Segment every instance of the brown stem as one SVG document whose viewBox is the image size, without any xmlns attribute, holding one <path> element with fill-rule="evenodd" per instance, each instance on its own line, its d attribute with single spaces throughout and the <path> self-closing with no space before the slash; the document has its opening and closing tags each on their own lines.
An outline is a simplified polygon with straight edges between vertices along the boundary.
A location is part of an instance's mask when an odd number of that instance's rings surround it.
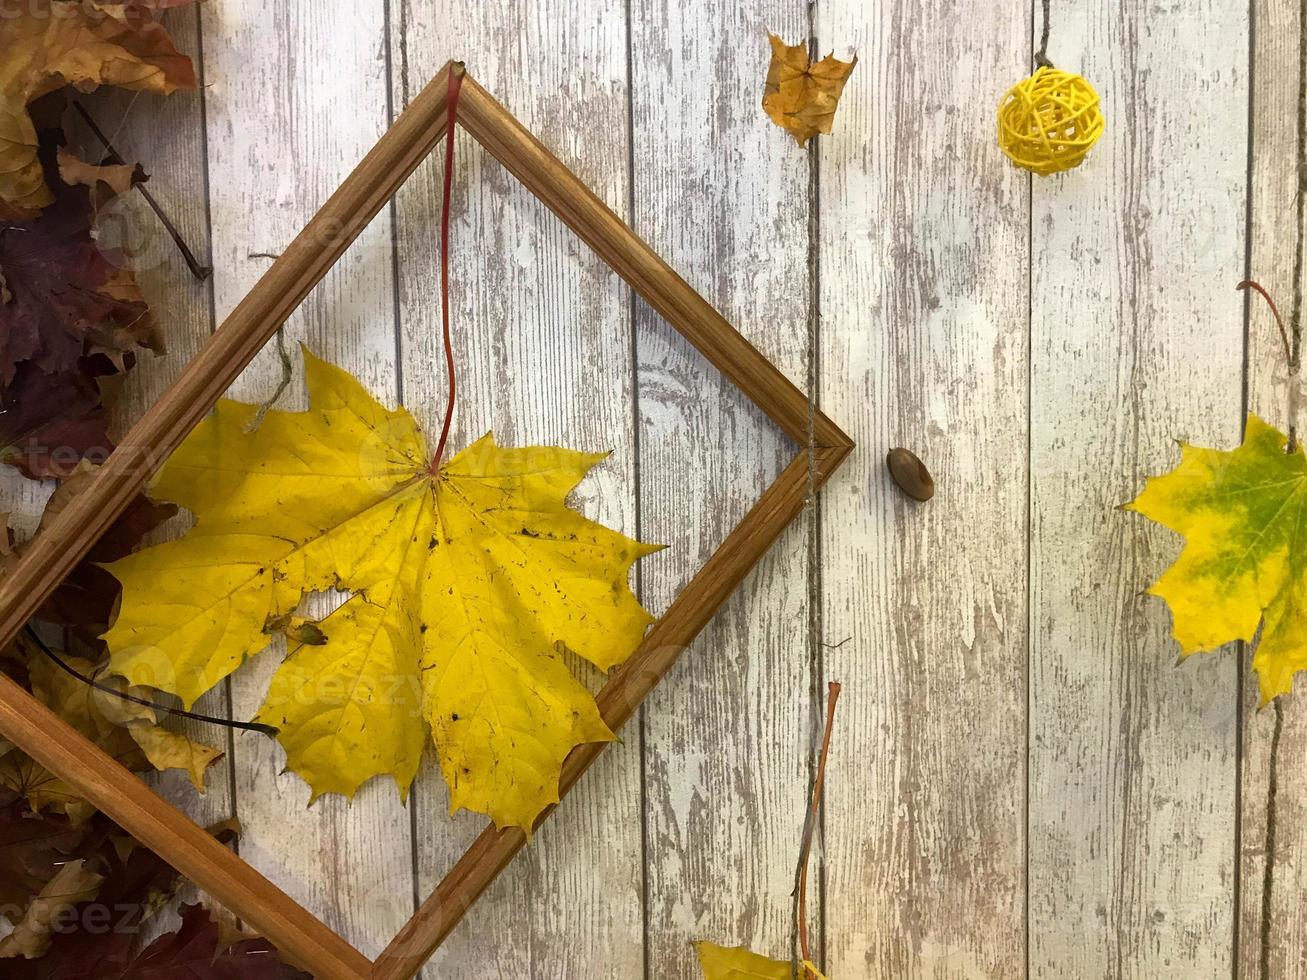
<svg viewBox="0 0 1307 980">
<path fill-rule="evenodd" d="M 1050 36 L 1050 0 L 1042 0 L 1042 8 L 1043 20 L 1040 46 L 1035 56 L 1035 63 L 1038 68 L 1053 67 L 1047 56 Z"/>
<path fill-rule="evenodd" d="M 454 154 L 458 99 L 465 70 L 461 61 L 451 64 L 448 87 L 446 145 L 442 200 L 440 257 L 441 273 L 441 295 L 443 338 L 448 380 L 448 397 L 445 415 L 439 440 L 429 468 L 431 475 L 438 472 L 451 427 L 456 397 L 456 381 L 449 312 L 449 270 L 450 207 L 452 192 Z"/>
<path fill-rule="evenodd" d="M 796 874 L 798 895 L 795 927 L 801 952 L 801 959 L 806 962 L 812 961 L 807 931 L 807 909 L 806 905 L 808 869 L 813 839 L 821 808 L 826 771 L 836 707 L 842 688 L 838 682 L 831 682 L 828 686 L 828 697 L 825 727 L 817 772 L 814 781 L 811 798 L 805 821 L 799 862 Z M 798 963 L 792 961 L 792 969 L 797 972 Z M 809 976 L 809 971 L 804 967 L 803 976 Z"/>
<path fill-rule="evenodd" d="M 1275 303 L 1268 292 L 1261 284 L 1254 280 L 1243 280 L 1235 287 L 1240 290 L 1251 288 L 1263 297 L 1272 312 L 1280 334 L 1284 351 L 1286 364 L 1291 372 L 1295 369 L 1291 344 L 1281 316 Z"/>
<path fill-rule="evenodd" d="M 212 273 L 212 268 L 200 263 L 177 228 L 162 207 L 142 183 L 135 182 L 133 186 L 141 195 L 165 229 L 178 249 L 192 275 L 199 281 L 205 281 Z M 111 163 L 122 166 L 126 161 L 116 150 L 98 126 L 80 101 L 74 100 L 72 104 L 88 127 L 103 146 Z"/>
<path fill-rule="evenodd" d="M 1263 297 L 1270 308 L 1277 324 L 1282 342 L 1289 376 L 1288 405 L 1288 442 L 1285 448 L 1286 453 L 1292 454 L 1296 451 L 1298 444 L 1296 420 L 1299 396 L 1297 385 L 1300 372 L 1300 363 L 1296 346 L 1290 340 L 1278 308 L 1266 289 L 1254 280 L 1244 280 L 1237 285 L 1237 289 L 1251 288 Z"/>
</svg>

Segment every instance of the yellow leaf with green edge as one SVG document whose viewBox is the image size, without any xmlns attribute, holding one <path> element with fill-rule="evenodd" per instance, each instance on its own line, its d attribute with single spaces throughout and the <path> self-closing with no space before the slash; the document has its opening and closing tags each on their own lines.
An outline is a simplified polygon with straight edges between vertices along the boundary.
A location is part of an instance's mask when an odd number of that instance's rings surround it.
<svg viewBox="0 0 1307 980">
<path fill-rule="evenodd" d="M 705 980 L 791 980 L 790 962 L 769 959 L 741 947 L 726 948 L 707 942 L 697 942 L 695 947 Z M 804 961 L 799 975 L 801 980 L 828 980 L 811 962 Z"/>
<path fill-rule="evenodd" d="M 1242 445 L 1231 452 L 1183 444 L 1181 461 L 1173 471 L 1149 480 L 1141 494 L 1126 507 L 1185 536 L 1185 545 L 1178 558 L 1148 591 L 1166 600 L 1173 615 L 1173 632 L 1184 654 L 1213 649 L 1234 640 L 1251 641 L 1262 627 L 1252 664 L 1259 674 L 1262 703 L 1291 690 L 1295 672 L 1307 667 L 1307 460 L 1301 446 L 1287 454 L 1287 436 L 1250 413 Z"/>
<path fill-rule="evenodd" d="M 426 441 L 405 409 L 384 409 L 354 377 L 304 351 L 309 411 L 271 411 L 251 433 L 257 407 L 223 400 L 167 463 L 150 492 L 193 511 L 197 525 L 185 537 L 142 551 L 108 567 L 124 585 L 119 616 L 106 635 L 113 670 L 133 682 L 171 691 L 188 705 L 268 644 L 269 634 L 302 622 L 292 616 L 306 593 L 335 588 L 352 594 L 318 625 L 312 644 L 295 645 L 276 673 L 257 719 L 277 728 L 290 766 L 310 784 L 315 799 L 326 792 L 351 796 L 369 779 L 388 774 L 406 795 L 430 733 L 451 792 L 451 806 L 489 814 L 499 826 L 530 827 L 542 809 L 557 801 L 561 763 L 576 745 L 613 739 L 592 697 L 563 661 L 567 649 L 607 671 L 633 653 L 651 620 L 627 585 L 632 563 L 657 549 L 603 527 L 566 507 L 566 497 L 602 456 L 552 447 L 502 448 L 488 434 L 430 474 Z"/>
</svg>

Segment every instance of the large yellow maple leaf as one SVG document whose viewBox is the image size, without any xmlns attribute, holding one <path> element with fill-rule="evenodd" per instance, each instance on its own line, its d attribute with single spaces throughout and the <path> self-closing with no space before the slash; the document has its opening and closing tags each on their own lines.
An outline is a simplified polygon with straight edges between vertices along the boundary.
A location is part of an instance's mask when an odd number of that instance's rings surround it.
<svg viewBox="0 0 1307 980">
<path fill-rule="evenodd" d="M 1184 655 L 1221 646 L 1235 640 L 1252 641 L 1261 624 L 1261 635 L 1252 662 L 1259 675 L 1262 703 L 1291 690 L 1295 672 L 1307 668 L 1307 459 L 1301 445 L 1286 453 L 1287 436 L 1250 413 L 1241 447 L 1229 452 L 1183 444 L 1181 461 L 1172 472 L 1151 479 L 1129 508 L 1183 535 L 1187 541 L 1178 558 L 1148 591 L 1167 601 L 1172 613 L 1174 634 Z"/>
<path fill-rule="evenodd" d="M 487 813 L 501 826 L 529 827 L 544 808 L 557 800 L 561 763 L 577 744 L 613 739 L 587 689 L 576 680 L 561 655 L 566 648 L 606 671 L 633 653 L 651 620 L 627 586 L 633 561 L 656 550 L 588 520 L 565 505 L 568 494 L 603 456 L 550 447 L 502 448 L 488 434 L 431 474 L 424 439 L 408 412 L 379 405 L 355 378 L 304 351 L 309 411 L 272 411 L 250 432 L 258 408 L 224 399 L 168 462 L 150 492 L 192 510 L 198 522 L 189 534 L 108 566 L 124 585 L 120 614 L 106 636 L 113 670 L 135 683 L 165 689 L 191 703 L 268 643 L 268 632 L 285 628 L 306 592 L 338 588 L 353 593 L 278 669 L 258 718 L 279 729 L 290 767 L 307 779 L 315 797 L 328 791 L 349 796 L 374 775 L 390 774 L 404 796 L 415 776 L 430 728 L 451 794 L 451 807 Z"/>
<path fill-rule="evenodd" d="M 165 28 L 150 17 L 154 3 L 111 3 L 92 0 L 22 0 L 0 13 L 0 215 L 19 216 L 44 207 L 54 200 L 44 182 L 36 131 L 27 109 L 29 103 L 70 83 L 85 92 L 101 84 L 166 94 L 181 88 L 195 88 L 197 83 L 191 60 L 176 49 Z"/>
</svg>

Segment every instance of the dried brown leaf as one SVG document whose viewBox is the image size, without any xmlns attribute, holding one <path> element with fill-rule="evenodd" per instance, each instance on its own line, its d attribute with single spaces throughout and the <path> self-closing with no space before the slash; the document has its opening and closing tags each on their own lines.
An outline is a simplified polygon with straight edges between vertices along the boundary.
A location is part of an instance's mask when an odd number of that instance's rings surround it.
<svg viewBox="0 0 1307 980">
<path fill-rule="evenodd" d="M 164 94 L 197 87 L 192 61 L 176 49 L 165 28 L 150 15 L 161 4 L 73 2 L 66 0 L 29 0 L 11 7 L 0 21 L 0 202 L 10 217 L 29 216 L 55 201 L 38 156 L 38 133 L 27 107 L 30 102 L 70 84 L 85 92 L 103 84 Z"/>
<path fill-rule="evenodd" d="M 831 133 L 837 106 L 847 80 L 857 63 L 856 55 L 850 62 L 843 62 L 829 55 L 815 64 L 810 61 L 807 44 L 788 45 L 776 35 L 769 35 L 772 52 L 762 104 L 772 121 L 788 131 L 800 146 L 804 146 L 813 135 Z"/>
</svg>

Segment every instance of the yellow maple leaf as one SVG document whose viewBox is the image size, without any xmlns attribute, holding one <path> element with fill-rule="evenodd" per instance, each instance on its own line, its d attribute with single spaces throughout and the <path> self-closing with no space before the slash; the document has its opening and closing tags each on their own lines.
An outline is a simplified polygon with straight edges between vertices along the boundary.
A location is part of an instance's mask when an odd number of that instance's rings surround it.
<svg viewBox="0 0 1307 980">
<path fill-rule="evenodd" d="M 565 647 L 606 671 L 631 655 L 652 619 L 636 600 L 627 583 L 633 561 L 656 550 L 588 520 L 564 505 L 568 494 L 603 456 L 550 447 L 500 448 L 489 434 L 430 474 L 425 439 L 406 410 L 385 410 L 353 376 L 303 351 L 310 409 L 305 412 L 270 411 L 253 432 L 247 431 L 258 407 L 225 400 L 168 461 L 151 491 L 194 512 L 198 523 L 185 537 L 134 554 L 108 567 L 124 586 L 120 614 L 106 636 L 114 670 L 133 682 L 174 692 L 188 705 L 267 644 L 269 633 L 286 627 L 305 593 L 339 587 L 352 596 L 320 623 L 311 643 L 294 647 L 275 675 L 258 719 L 279 729 L 290 767 L 308 781 L 315 797 L 328 792 L 352 796 L 365 781 L 388 773 L 405 796 L 417 771 L 429 727 L 451 795 L 451 807 L 487 813 L 501 826 L 529 827 L 544 808 L 557 800 L 561 763 L 577 744 L 613 739 L 590 694 L 562 660 Z"/>
<path fill-rule="evenodd" d="M 38 154 L 37 132 L 27 109 L 29 103 L 70 83 L 86 92 L 101 84 L 166 94 L 182 88 L 195 89 L 197 80 L 190 59 L 178 52 L 164 27 L 150 17 L 145 5 L 103 4 L 81 0 L 23 0 L 0 15 L 0 212 L 16 218 L 44 207 L 54 200 L 45 184 Z"/>
<path fill-rule="evenodd" d="M 800 146 L 804 146 L 813 135 L 831 133 L 838 103 L 845 85 L 858 60 L 856 56 L 849 62 L 840 61 L 831 54 L 815 64 L 810 61 L 807 44 L 788 45 L 775 34 L 769 35 L 772 51 L 762 104 L 772 121 L 788 131 Z"/>
<path fill-rule="evenodd" d="M 1307 542 L 1302 535 L 1307 525 L 1307 460 L 1301 446 L 1286 454 L 1287 436 L 1250 413 L 1242 445 L 1230 452 L 1182 444 L 1182 459 L 1172 472 L 1150 479 L 1138 497 L 1125 507 L 1184 535 L 1186 543 L 1178 558 L 1148 591 L 1167 601 L 1172 613 L 1174 634 L 1184 655 L 1221 646 L 1235 640 L 1251 641 L 1263 625 L 1253 661 L 1260 678 L 1262 703 L 1291 690 L 1294 672 L 1307 668 Z"/>
<path fill-rule="evenodd" d="M 792 980 L 791 963 L 770 959 L 754 953 L 742 947 L 726 948 L 707 942 L 694 943 L 705 980 Z M 803 961 L 799 976 L 801 980 L 828 980 L 811 962 Z"/>
</svg>

